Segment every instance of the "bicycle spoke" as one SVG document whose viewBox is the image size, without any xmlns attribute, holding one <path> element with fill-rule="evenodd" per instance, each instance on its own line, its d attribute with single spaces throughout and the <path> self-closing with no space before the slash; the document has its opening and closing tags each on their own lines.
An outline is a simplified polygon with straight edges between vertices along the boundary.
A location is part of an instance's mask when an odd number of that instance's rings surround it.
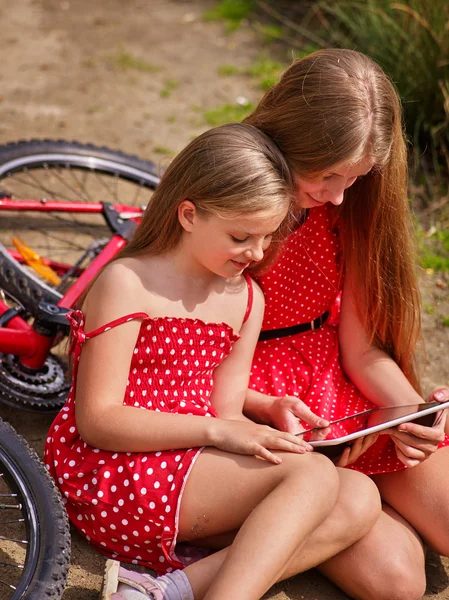
<svg viewBox="0 0 449 600">
<path fill-rule="evenodd" d="M 87 202 L 93 202 L 95 201 L 88 192 L 86 186 L 81 184 L 77 177 L 76 173 L 74 169 L 65 169 L 64 174 L 72 178 L 75 184 L 75 188 L 71 188 L 68 183 L 64 180 L 64 184 L 71 189 L 78 195 L 77 199 L 81 199 Z M 87 178 L 87 171 L 86 173 L 86 180 Z M 61 177 L 62 180 L 62 174 Z"/>
<path fill-rule="evenodd" d="M 53 199 L 57 198 L 57 194 L 50 189 L 44 186 L 39 180 L 36 176 L 35 172 L 28 171 L 24 171 L 21 175 L 25 175 L 32 181 L 28 181 L 14 175 L 13 178 L 14 182 L 19 183 L 26 186 L 39 191 L 45 194 Z M 66 196 L 65 200 L 70 200 L 75 201 L 79 198 L 67 198 Z M 5 190 L 9 192 L 8 188 Z M 51 173 L 54 174 L 54 172 Z"/>
<path fill-rule="evenodd" d="M 82 184 L 83 189 L 86 189 L 86 184 L 89 177 L 89 172 L 88 170 L 84 170 L 82 171 L 81 172 Z"/>
<path fill-rule="evenodd" d="M 73 170 L 68 168 L 64 168 L 60 166 L 56 166 L 52 168 L 51 175 L 63 186 L 63 193 L 57 192 L 52 192 L 53 199 L 69 199 L 73 201 L 93 201 L 90 195 L 85 192 L 84 188 L 80 189 L 77 181 L 75 178 L 75 188 L 66 180 L 66 176 L 73 176 Z M 71 222 L 71 228 L 86 227 L 84 223 L 78 221 L 74 215 L 70 213 L 66 213 L 64 216 L 55 214 L 51 214 L 55 221 L 60 220 L 58 221 Z M 70 193 L 68 197 L 66 189 L 73 193 L 74 197 L 70 198 Z M 51 252 L 50 246 L 47 251 Z M 90 231 L 88 235 L 93 235 Z"/>
<path fill-rule="evenodd" d="M 17 588 L 17 587 L 5 582 L 6 581 L 4 581 L 0 579 L 0 584 L 2 584 L 13 590 L 16 590 Z"/>
<path fill-rule="evenodd" d="M 21 569 L 23 569 L 25 565 L 18 563 L 0 562 L 0 566 L 10 566 L 15 567 Z"/>
<path fill-rule="evenodd" d="M 13 542 L 15 543 L 28 544 L 28 541 L 26 540 L 10 538 L 11 537 L 0 536 L 0 540 Z"/>
<path fill-rule="evenodd" d="M 132 204 L 136 206 L 138 206 L 138 201 L 137 203 L 138 198 L 140 195 L 142 191 L 142 189 L 141 187 L 137 187 L 133 198 Z"/>
<path fill-rule="evenodd" d="M 0 521 L 0 525 L 16 523 L 21 523 L 25 521 L 23 518 L 21 519 L 17 519 L 4 521 Z"/>
<path fill-rule="evenodd" d="M 63 188 L 70 191 L 75 195 L 71 198 L 67 197 L 66 192 L 60 199 L 76 201 L 80 199 L 80 191 L 70 185 L 66 180 L 64 174 L 70 172 L 70 169 L 66 169 L 59 166 L 53 166 L 51 172 L 51 176 L 55 178 L 58 182 L 62 184 Z M 58 194 L 59 190 L 54 192 L 52 191 L 50 192 L 53 198 L 58 199 Z M 81 198 L 81 199 L 85 201 L 89 201 L 89 198 Z"/>
<path fill-rule="evenodd" d="M 110 194 L 111 194 L 111 190 L 108 184 L 104 178 L 100 176 L 100 175 L 98 172 L 94 171 L 92 173 L 103 188 Z M 117 196 L 115 196 L 116 202 L 117 200 Z"/>
<path fill-rule="evenodd" d="M 31 199 L 88 203 L 107 202 L 136 208 L 137 216 L 142 209 L 138 201 L 147 203 L 157 182 L 156 168 L 152 165 L 124 155 L 105 154 L 102 148 L 92 156 L 85 152 L 93 147 L 83 147 L 82 153 L 78 152 L 76 146 L 71 155 L 58 152 L 58 141 L 55 150 L 44 151 L 48 142 L 34 144 L 38 151 L 34 156 L 24 154 L 23 159 L 12 158 L 10 165 L 0 162 L 0 189 L 5 191 L 16 201 Z M 62 264 L 67 271 L 60 284 L 50 283 L 22 260 L 21 269 L 31 277 L 63 294 L 99 252 L 85 252 L 90 248 L 99 248 L 98 241 L 111 238 L 112 231 L 101 213 L 34 211 L 27 212 L 3 210 L 1 214 L 0 243 L 14 251 L 12 238 L 16 237 L 43 259 Z M 71 269 L 75 264 L 83 267 Z"/>
<path fill-rule="evenodd" d="M 132 211 L 123 210 L 123 220 L 140 214 L 143 201 L 146 205 L 158 181 L 157 168 L 152 163 L 103 148 L 69 142 L 42 140 L 0 146 L 0 189 L 14 200 L 41 200 L 75 202 L 80 204 L 105 202 L 132 207 Z M 20 462 L 3 460 L 7 436 L 14 433 L 0 420 L 0 451 L 0 492 L 0 598 L 22 598 L 32 579 L 47 574 L 48 590 L 54 590 L 54 581 L 64 584 L 69 562 L 69 533 L 66 517 L 50 479 L 44 486 L 41 479 L 47 474 L 42 465 L 36 473 L 31 465 L 37 459 L 29 454 L 27 468 L 22 471 Z M 34 211 L 2 210 L 0 217 L 0 243 L 12 250 L 12 237 L 16 237 L 52 266 L 60 263 L 61 267 L 56 269 L 62 280 L 60 284 L 50 283 L 18 257 L 17 262 L 2 249 L 2 267 L 16 273 L 18 284 L 5 289 L 7 307 L 22 307 L 22 315 L 29 322 L 37 313 L 37 298 L 43 297 L 54 304 L 112 238 L 112 229 L 101 214 L 78 211 L 52 211 L 48 210 Z M 12 355 L 0 357 L 6 381 L 16 393 L 8 395 L 12 403 L 38 410 L 59 408 L 67 393 L 65 361 L 51 354 L 46 359 L 47 372 L 35 377 L 26 372 L 22 374 Z M 34 543 L 40 535 L 56 541 L 51 547 L 47 543 L 44 549 Z M 35 575 L 41 564 L 52 565 L 51 575 L 47 568 Z M 45 486 L 52 496 L 50 502 L 43 490 Z M 56 525 L 65 522 L 64 533 Z M 17 443 L 20 448 L 22 441 L 18 438 Z"/>
<path fill-rule="evenodd" d="M 0 570 L 1 574 L 0 583 L 0 589 L 4 590 L 8 589 L 12 592 L 6 592 L 8 598 L 17 588 L 25 568 L 25 564 L 29 543 L 26 516 L 19 492 L 13 486 L 11 475 L 2 461 L 0 475 L 0 508 L 6 511 L 5 515 L 11 513 L 10 518 L 0 519 L 0 547 L 1 551 Z M 4 591 L 1 595 L 3 599 Z"/>
</svg>

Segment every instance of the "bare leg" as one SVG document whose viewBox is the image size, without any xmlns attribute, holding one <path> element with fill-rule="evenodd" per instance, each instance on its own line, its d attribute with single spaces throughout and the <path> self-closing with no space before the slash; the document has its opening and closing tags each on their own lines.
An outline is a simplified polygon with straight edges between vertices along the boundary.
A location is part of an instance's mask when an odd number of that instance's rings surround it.
<svg viewBox="0 0 449 600">
<path fill-rule="evenodd" d="M 419 536 L 409 523 L 388 505 L 384 505 L 380 518 L 375 525 L 362 539 L 318 567 L 321 572 L 352 598 L 359 600 L 418 600 L 425 592 L 426 582 L 424 566 L 425 552 Z"/>
<path fill-rule="evenodd" d="M 413 600 L 423 597 L 426 582 L 424 566 L 425 552 L 421 538 L 428 547 L 443 555 L 449 556 L 449 479 L 445 476 L 449 466 L 449 448 L 443 448 L 419 466 L 392 473 L 377 475 L 373 477 L 386 504 L 382 517 L 363 539 L 319 567 L 320 571 L 353 598 L 368 600 Z"/>
<path fill-rule="evenodd" d="M 445 556 L 449 556 L 449 479 L 447 475 L 449 471 L 449 447 L 439 449 L 434 455 L 418 466 L 393 473 L 378 475 L 373 478 L 378 487 L 383 499 L 413 526 L 429 548 Z"/>
<path fill-rule="evenodd" d="M 372 482 L 365 476 L 347 469 L 338 469 L 340 477 L 340 488 L 338 500 L 333 512 L 309 537 L 306 545 L 291 558 L 280 578 L 283 579 L 308 569 L 320 563 L 319 570 L 352 598 L 360 600 L 416 600 L 422 597 L 425 589 L 424 548 L 418 535 L 409 524 L 388 505 L 384 505 L 383 510 L 375 525 L 371 527 L 377 513 L 375 498 L 372 494 Z M 224 559 L 226 551 L 215 554 L 201 563 L 201 570 L 191 574 L 188 567 L 185 572 L 195 582 L 196 598 L 201 600 L 207 590 L 209 583 L 217 573 Z M 214 548 L 222 548 L 232 542 L 236 532 L 200 539 L 199 544 Z"/>
<path fill-rule="evenodd" d="M 340 490 L 336 506 L 332 512 L 322 524 L 310 533 L 305 544 L 296 549 L 290 559 L 284 561 L 276 579 L 284 579 L 317 565 L 352 544 L 368 532 L 375 522 L 379 514 L 380 506 L 377 490 L 371 480 L 365 476 L 345 469 L 338 469 L 340 480 Z M 190 581 L 197 600 L 203 598 L 219 572 L 228 555 L 229 547 L 187 568 L 185 572 Z M 202 537 L 197 543 L 217 548 L 232 543 L 235 532 L 229 531 L 229 533 Z M 265 545 L 256 549 L 258 554 L 266 554 Z M 270 548 L 277 540 L 279 535 L 276 531 L 275 540 L 269 539 Z M 195 529 L 198 535 L 207 531 Z M 276 528 L 279 528 L 279 519 L 276 519 Z M 282 498 L 282 505 L 285 505 L 286 498 Z M 301 521 L 306 513 L 302 512 Z M 254 586 L 254 574 L 252 584 Z"/>
<path fill-rule="evenodd" d="M 315 454 L 298 455 L 286 453 L 282 455 L 283 461 L 281 465 L 272 465 L 252 457 L 224 453 L 214 449 L 206 449 L 199 457 L 189 477 L 182 497 L 179 520 L 179 541 L 196 539 L 240 529 L 229 551 L 223 554 L 224 559 L 219 569 L 212 578 L 208 576 L 206 600 L 257 600 L 279 579 L 286 565 L 295 551 L 303 545 L 310 535 L 327 517 L 334 508 L 338 496 L 339 480 L 335 467 L 325 457 Z M 186 570 L 196 598 L 201 598 L 200 586 L 207 564 L 213 562 L 211 558 L 193 565 Z"/>
</svg>

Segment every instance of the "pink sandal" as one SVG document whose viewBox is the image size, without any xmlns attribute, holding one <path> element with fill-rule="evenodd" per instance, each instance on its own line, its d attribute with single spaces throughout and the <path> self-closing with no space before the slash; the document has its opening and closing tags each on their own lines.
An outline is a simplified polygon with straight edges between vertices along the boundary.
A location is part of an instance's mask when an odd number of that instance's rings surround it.
<svg viewBox="0 0 449 600">
<path fill-rule="evenodd" d="M 163 600 L 163 594 L 161 590 L 155 583 L 155 579 L 149 575 L 128 570 L 121 567 L 119 561 L 108 559 L 106 562 L 102 589 L 100 598 L 103 600 L 126 600 L 122 593 L 117 590 L 120 583 L 124 584 L 135 590 L 140 592 L 148 597 L 148 600 Z"/>
</svg>

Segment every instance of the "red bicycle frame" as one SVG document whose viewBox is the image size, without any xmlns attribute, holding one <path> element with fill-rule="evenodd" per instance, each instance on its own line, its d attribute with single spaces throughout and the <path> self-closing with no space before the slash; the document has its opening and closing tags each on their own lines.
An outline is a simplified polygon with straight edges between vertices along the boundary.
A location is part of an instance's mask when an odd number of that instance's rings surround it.
<svg viewBox="0 0 449 600">
<path fill-rule="evenodd" d="M 42 367 L 54 342 L 54 338 L 37 333 L 32 326 L 19 316 L 14 316 L 8 323 L 6 327 L 0 327 L 0 352 L 17 355 L 23 365 L 31 369 L 38 369 Z M 86 288 L 88 284 L 106 263 L 110 260 L 126 245 L 127 241 L 122 235 L 115 234 L 95 259 L 91 262 L 87 268 L 83 269 L 75 282 L 57 303 L 59 307 L 71 308 Z M 17 201 L 2 197 L 0 201 L 0 211 L 54 212 L 69 213 L 104 214 L 105 208 L 102 203 L 86 203 L 61 201 L 35 200 L 23 200 Z M 125 215 L 128 220 L 138 222 L 141 212 L 137 208 L 124 205 L 113 205 L 114 210 L 119 214 Z M 45 258 L 44 262 L 51 267 L 59 274 L 65 274 L 72 266 Z M 10 309 L 5 303 L 0 300 L 0 316 Z M 23 262 L 19 253 L 11 250 L 11 255 L 19 262 Z"/>
</svg>

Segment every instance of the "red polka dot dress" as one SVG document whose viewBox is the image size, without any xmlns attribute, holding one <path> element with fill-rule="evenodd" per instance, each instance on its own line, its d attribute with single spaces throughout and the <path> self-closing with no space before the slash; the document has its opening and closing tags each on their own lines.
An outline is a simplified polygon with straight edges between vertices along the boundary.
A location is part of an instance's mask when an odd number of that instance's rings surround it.
<svg viewBox="0 0 449 600">
<path fill-rule="evenodd" d="M 257 279 L 264 293 L 266 303 L 263 330 L 278 329 L 312 321 L 328 310 L 331 315 L 321 328 L 294 335 L 259 342 L 254 356 L 250 384 L 253 389 L 272 396 L 294 395 L 306 403 L 313 412 L 330 421 L 372 408 L 373 404 L 367 400 L 343 372 L 339 360 L 338 327 L 339 302 L 341 289 L 339 256 L 340 252 L 338 225 L 333 227 L 331 211 L 328 206 L 310 209 L 305 223 L 290 235 L 278 260 L 271 270 Z M 397 458 L 393 443 L 388 435 L 382 435 L 351 467 L 368 474 L 381 473 L 404 469 L 403 463 Z M 341 423 L 342 434 L 349 433 Z"/>
<path fill-rule="evenodd" d="M 80 311 L 74 311 L 68 317 L 71 323 L 74 366 L 73 383 L 67 402 L 55 419 L 48 434 L 45 451 L 45 461 L 48 469 L 60 488 L 70 520 L 94 547 L 108 556 L 124 561 L 142 564 L 162 573 L 183 567 L 195 558 L 183 549 L 184 557 L 177 553 L 176 543 L 178 514 L 182 494 L 188 475 L 203 448 L 178 449 L 170 451 L 139 453 L 108 452 L 92 447 L 83 441 L 77 430 L 74 411 L 77 364 L 85 341 L 125 322 L 136 319 L 142 320 L 133 354 L 123 404 L 146 410 L 217 417 L 216 413 L 209 400 L 213 386 L 213 371 L 230 352 L 233 344 L 239 337 L 227 324 L 206 323 L 198 319 L 180 318 L 151 318 L 144 313 L 130 314 L 89 333 L 84 332 L 84 317 Z M 248 298 L 247 319 L 252 299 L 252 287 L 248 282 Z"/>
</svg>

